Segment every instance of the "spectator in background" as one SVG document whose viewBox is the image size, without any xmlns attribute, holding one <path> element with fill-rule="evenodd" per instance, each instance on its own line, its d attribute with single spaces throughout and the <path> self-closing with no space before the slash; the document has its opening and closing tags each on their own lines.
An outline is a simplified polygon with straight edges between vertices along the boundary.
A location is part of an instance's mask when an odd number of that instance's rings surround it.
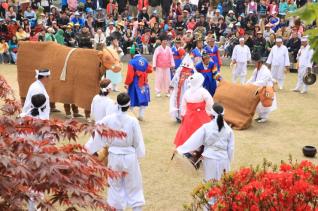
<svg viewBox="0 0 318 211">
<path fill-rule="evenodd" d="M 51 27 L 47 29 L 47 32 L 45 36 L 45 41 L 51 41 L 56 42 L 55 35 L 54 37 L 55 30 Z"/>
<path fill-rule="evenodd" d="M 280 17 L 284 17 L 286 14 L 287 11 L 288 13 L 288 2 L 287 4 L 286 0 L 280 0 L 279 7 L 279 13 Z"/>
<path fill-rule="evenodd" d="M 19 27 L 15 35 L 16 35 L 18 41 L 23 41 L 27 40 L 27 34 L 22 27 Z"/>
<path fill-rule="evenodd" d="M 70 23 L 66 28 L 66 30 L 64 36 L 65 45 L 69 47 L 75 47 L 76 43 L 76 40 L 74 32 L 72 30 L 72 26 Z"/>
<path fill-rule="evenodd" d="M 95 49 L 100 50 L 101 50 L 105 47 L 106 41 L 106 39 L 105 35 L 99 27 L 97 30 L 97 31 L 94 36 L 94 41 Z"/>
<path fill-rule="evenodd" d="M 237 21 L 236 17 L 235 16 L 233 11 L 231 9 L 228 13 L 227 17 L 226 15 L 225 21 L 228 27 L 230 24 L 234 25 Z"/>
<path fill-rule="evenodd" d="M 171 3 L 172 5 L 172 0 L 160 0 L 162 10 L 162 14 L 163 18 L 169 17 L 168 16 L 170 11 Z"/>
<path fill-rule="evenodd" d="M 55 39 L 58 44 L 63 45 L 65 44 L 64 31 L 62 29 L 58 29 L 57 33 L 55 35 Z"/>
<path fill-rule="evenodd" d="M 260 17 L 266 17 L 266 16 L 268 9 L 267 5 L 265 0 L 261 0 L 259 4 L 258 10 Z"/>
<path fill-rule="evenodd" d="M 301 46 L 301 41 L 299 37 L 298 36 L 297 32 L 293 31 L 295 32 L 292 32 L 292 36 L 291 37 L 287 42 L 286 46 L 290 54 L 290 59 L 292 63 L 295 63 L 296 61 L 297 55 L 299 50 Z"/>
<path fill-rule="evenodd" d="M 18 42 L 18 41 L 16 36 L 13 36 L 11 40 L 10 39 L 8 44 L 9 46 L 9 50 L 10 58 L 12 59 L 10 59 L 13 64 L 15 64 L 17 59 Z"/>
<path fill-rule="evenodd" d="M 9 46 L 7 42 L 6 42 L 4 38 L 0 38 L 0 64 L 8 63 L 9 58 L 10 60 L 9 50 Z"/>
<path fill-rule="evenodd" d="M 247 6 L 247 14 L 249 14 L 251 12 L 256 14 L 257 12 L 258 7 L 256 2 L 254 0 L 250 0 L 250 1 Z"/>
<path fill-rule="evenodd" d="M 74 17 L 71 18 L 71 22 L 74 24 L 78 23 L 82 27 L 84 26 L 85 22 L 78 11 L 77 10 L 74 14 Z"/>
<path fill-rule="evenodd" d="M 9 20 L 16 19 L 16 12 L 14 12 L 14 10 L 13 6 L 9 6 L 8 10 L 7 10 L 5 15 L 5 19 Z"/>
<path fill-rule="evenodd" d="M 113 3 L 113 0 L 109 0 L 109 4 L 108 2 L 106 9 L 106 13 L 108 16 L 113 15 L 114 15 L 115 10 L 117 6 L 115 5 L 117 4 Z"/>
<path fill-rule="evenodd" d="M 147 12 L 147 8 L 145 6 L 144 8 L 143 6 L 142 11 L 139 12 L 138 16 L 138 20 L 139 22 L 145 19 L 145 20 L 149 21 L 149 19 L 150 21 L 149 16 Z"/>
<path fill-rule="evenodd" d="M 130 16 L 135 17 L 137 17 L 137 10 L 138 0 L 129 0 L 129 10 Z"/>
<path fill-rule="evenodd" d="M 88 28 L 87 27 L 83 27 L 79 33 L 78 33 L 77 37 L 78 47 L 83 48 L 92 48 L 91 34 L 90 33 Z"/>
</svg>

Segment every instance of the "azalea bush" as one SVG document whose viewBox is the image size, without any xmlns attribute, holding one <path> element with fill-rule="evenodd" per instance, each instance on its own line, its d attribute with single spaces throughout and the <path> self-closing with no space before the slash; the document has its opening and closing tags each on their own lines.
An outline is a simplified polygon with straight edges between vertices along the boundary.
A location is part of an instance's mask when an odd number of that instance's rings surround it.
<svg viewBox="0 0 318 211">
<path fill-rule="evenodd" d="M 225 174 L 220 181 L 213 180 L 203 183 L 196 187 L 193 193 L 193 201 L 190 205 L 184 206 L 185 210 L 198 210 L 204 207 L 213 210 L 249 210 L 256 211 L 263 210 L 269 211 L 293 210 L 295 211 L 306 210 L 318 211 L 318 165 L 315 165 L 309 161 L 305 160 L 299 163 L 294 162 L 290 159 L 289 163 L 282 162 L 279 167 L 265 160 L 262 166 L 243 168 L 237 171 Z"/>
<path fill-rule="evenodd" d="M 61 210 L 61 206 L 69 210 L 76 210 L 77 207 L 84 208 L 100 208 L 104 210 L 113 210 L 107 204 L 103 194 L 107 184 L 107 178 L 114 178 L 124 176 L 125 172 L 114 172 L 109 169 L 95 157 L 88 154 L 81 144 L 77 144 L 78 135 L 99 133 L 102 136 L 109 138 L 126 136 L 123 132 L 115 131 L 101 125 L 96 126 L 82 123 L 72 120 L 65 121 L 57 120 L 40 120 L 29 117 L 21 118 L 16 118 L 15 115 L 19 113 L 21 109 L 20 103 L 15 100 L 13 92 L 11 88 L 4 78 L 0 75 L 0 93 L 1 105 L 0 109 L 3 115 L 0 118 L 0 210 L 25 210 L 30 199 L 32 199 L 37 208 L 42 208 L 42 210 Z M 69 140 L 64 145 L 65 140 Z"/>
</svg>

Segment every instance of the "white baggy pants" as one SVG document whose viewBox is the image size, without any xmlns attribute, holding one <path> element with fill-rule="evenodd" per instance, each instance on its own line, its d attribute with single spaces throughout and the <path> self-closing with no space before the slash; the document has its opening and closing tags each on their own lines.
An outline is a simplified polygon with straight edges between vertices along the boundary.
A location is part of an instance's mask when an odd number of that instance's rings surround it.
<svg viewBox="0 0 318 211">
<path fill-rule="evenodd" d="M 283 89 L 285 77 L 285 67 L 283 66 L 278 66 L 272 65 L 271 67 L 271 71 L 273 79 L 275 79 L 278 83 L 279 89 Z"/>
<path fill-rule="evenodd" d="M 303 78 L 307 71 L 307 67 L 299 67 L 298 70 L 298 77 L 296 87 L 295 89 L 298 90 L 302 91 L 307 92 L 308 89 L 306 84 L 303 82 Z"/>
<path fill-rule="evenodd" d="M 233 71 L 232 79 L 233 83 L 236 83 L 237 79 L 240 78 L 240 83 L 243 84 L 244 84 L 246 80 L 247 70 L 247 63 L 245 62 L 237 62 L 235 67 Z"/>
<path fill-rule="evenodd" d="M 110 152 L 108 158 L 108 167 L 115 171 L 124 171 L 128 174 L 122 178 L 114 179 L 109 178 L 109 185 L 107 201 L 109 205 L 113 207 L 117 210 L 122 210 L 128 207 L 132 208 L 135 210 L 141 210 L 141 208 L 145 203 L 142 184 L 142 178 L 139 164 L 135 153 L 131 154 L 115 154 Z"/>
</svg>

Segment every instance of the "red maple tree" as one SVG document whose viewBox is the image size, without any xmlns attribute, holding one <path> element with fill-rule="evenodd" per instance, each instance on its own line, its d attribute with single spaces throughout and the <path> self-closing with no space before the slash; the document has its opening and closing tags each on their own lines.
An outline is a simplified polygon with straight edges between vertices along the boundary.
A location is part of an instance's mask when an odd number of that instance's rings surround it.
<svg viewBox="0 0 318 211">
<path fill-rule="evenodd" d="M 93 134 L 97 132 L 101 135 L 108 138 L 123 137 L 127 135 L 122 132 L 116 131 L 101 125 L 96 126 L 78 122 L 74 120 L 63 121 L 59 120 L 40 120 L 29 117 L 21 118 L 13 117 L 20 112 L 21 108 L 20 103 L 15 99 L 13 91 L 3 76 L 0 76 L 0 99 L 3 101 L 0 109 L 3 114 L 0 118 L 0 210 L 22 210 L 26 208 L 27 204 L 31 198 L 37 206 L 43 210 L 61 210 L 60 206 L 66 207 L 67 210 L 75 210 L 79 207 L 84 208 L 100 208 L 104 210 L 113 210 L 107 204 L 102 194 L 107 184 L 107 178 L 112 178 L 124 176 L 124 172 L 115 172 L 109 169 L 101 162 L 87 153 L 83 146 L 77 143 L 78 136 L 87 133 Z M 62 144 L 61 140 L 68 140 L 68 144 Z"/>
</svg>

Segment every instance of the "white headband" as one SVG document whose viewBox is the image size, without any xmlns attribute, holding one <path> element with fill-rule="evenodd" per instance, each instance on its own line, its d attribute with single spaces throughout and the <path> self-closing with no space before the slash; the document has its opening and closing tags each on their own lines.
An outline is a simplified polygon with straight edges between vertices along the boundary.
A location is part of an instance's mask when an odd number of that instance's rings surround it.
<svg viewBox="0 0 318 211">
<path fill-rule="evenodd" d="M 280 38 L 277 38 L 276 41 L 277 42 L 281 42 L 284 41 Z"/>
<path fill-rule="evenodd" d="M 107 92 L 108 89 L 111 89 L 112 84 L 110 83 L 107 87 L 103 88 L 101 88 L 99 89 L 103 92 Z"/>
<path fill-rule="evenodd" d="M 219 114 L 212 108 L 211 114 L 215 117 L 218 117 L 216 116 L 220 115 L 224 116 L 224 109 L 223 112 L 220 114 Z"/>
<path fill-rule="evenodd" d="M 239 38 L 239 41 L 244 41 L 246 39 L 242 38 Z"/>
<path fill-rule="evenodd" d="M 130 100 L 128 103 L 124 105 L 119 105 L 118 103 L 118 107 L 121 108 L 130 106 Z"/>
<path fill-rule="evenodd" d="M 36 74 L 35 78 L 38 78 L 38 76 L 50 76 L 50 71 L 40 72 L 40 71 L 36 69 L 36 71 L 35 69 Z"/>
</svg>

